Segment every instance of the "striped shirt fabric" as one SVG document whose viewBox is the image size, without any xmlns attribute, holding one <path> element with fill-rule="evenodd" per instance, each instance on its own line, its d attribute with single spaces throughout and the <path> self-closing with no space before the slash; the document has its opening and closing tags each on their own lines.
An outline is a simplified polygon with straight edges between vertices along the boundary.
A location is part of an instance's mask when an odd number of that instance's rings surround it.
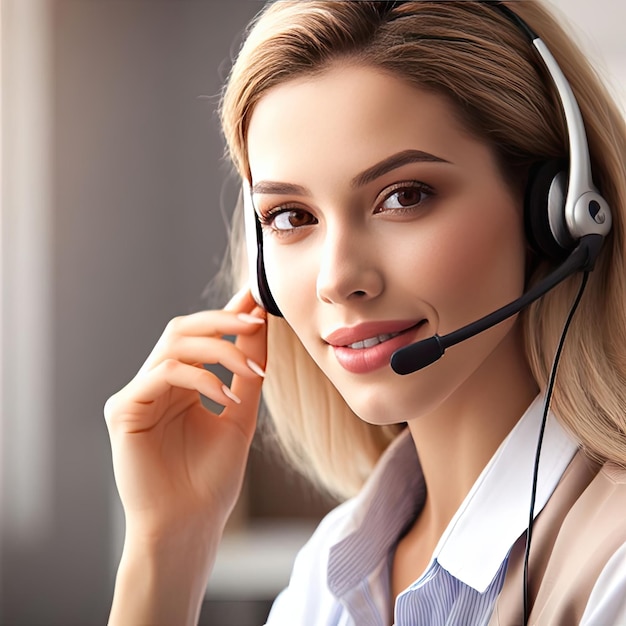
<svg viewBox="0 0 626 626">
<path fill-rule="evenodd" d="M 405 431 L 390 445 L 362 490 L 356 497 L 341 504 L 324 518 L 311 538 L 297 556 L 288 587 L 276 598 L 266 626 L 479 626 L 488 623 L 505 577 L 508 552 L 527 527 L 535 448 L 544 404 L 538 396 L 499 448 L 477 480 L 441 538 L 424 573 L 394 599 L 390 595 L 390 572 L 395 545 L 419 513 L 425 501 L 425 487 L 415 447 L 409 432 Z M 578 447 L 551 414 L 544 435 L 534 515 L 542 510 Z"/>
</svg>

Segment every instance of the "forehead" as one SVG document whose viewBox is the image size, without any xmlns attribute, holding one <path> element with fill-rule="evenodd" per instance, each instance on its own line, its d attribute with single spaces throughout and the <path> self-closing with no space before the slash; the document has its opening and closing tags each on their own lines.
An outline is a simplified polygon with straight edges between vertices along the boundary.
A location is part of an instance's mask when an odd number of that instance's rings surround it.
<svg viewBox="0 0 626 626">
<path fill-rule="evenodd" d="M 342 65 L 333 67 L 318 75 L 291 80 L 269 90 L 258 102 L 252 114 L 248 134 L 248 151 L 253 179 L 301 177 L 303 171 L 329 170 L 349 177 L 383 157 L 401 150 L 418 149 L 434 154 L 441 158 L 454 162 L 470 147 L 476 149 L 478 142 L 463 125 L 455 108 L 444 96 L 420 89 L 393 75 L 369 67 Z"/>
</svg>

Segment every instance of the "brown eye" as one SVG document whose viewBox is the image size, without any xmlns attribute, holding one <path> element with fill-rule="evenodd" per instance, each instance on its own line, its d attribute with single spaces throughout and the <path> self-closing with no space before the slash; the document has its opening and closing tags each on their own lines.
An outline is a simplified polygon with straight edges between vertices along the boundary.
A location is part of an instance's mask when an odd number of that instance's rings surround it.
<svg viewBox="0 0 626 626">
<path fill-rule="evenodd" d="M 410 188 L 401 191 L 396 194 L 398 204 L 405 207 L 414 205 L 420 202 L 422 198 L 422 192 L 414 188 Z"/>
<path fill-rule="evenodd" d="M 287 209 L 281 211 L 273 216 L 271 220 L 271 224 L 274 229 L 281 231 L 286 231 L 317 223 L 317 220 L 307 211 L 300 209 Z"/>
<path fill-rule="evenodd" d="M 395 186 L 391 192 L 390 191 L 378 207 L 377 212 L 390 211 L 401 211 L 417 207 L 424 203 L 432 194 L 432 190 L 421 184 L 404 184 Z"/>
</svg>

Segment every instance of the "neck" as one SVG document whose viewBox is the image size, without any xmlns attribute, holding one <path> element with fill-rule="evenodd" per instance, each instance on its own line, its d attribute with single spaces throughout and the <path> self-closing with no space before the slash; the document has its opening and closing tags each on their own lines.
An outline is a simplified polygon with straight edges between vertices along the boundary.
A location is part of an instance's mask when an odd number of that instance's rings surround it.
<svg viewBox="0 0 626 626">
<path fill-rule="evenodd" d="M 433 548 L 481 472 L 537 394 L 538 389 L 525 360 L 517 356 L 523 353 L 518 344 L 522 340 L 518 333 L 512 331 L 504 341 L 513 342 L 511 349 L 496 350 L 477 372 L 432 413 L 409 421 L 408 425 L 418 452 L 427 488 L 427 498 L 419 522 L 433 542 Z"/>
</svg>

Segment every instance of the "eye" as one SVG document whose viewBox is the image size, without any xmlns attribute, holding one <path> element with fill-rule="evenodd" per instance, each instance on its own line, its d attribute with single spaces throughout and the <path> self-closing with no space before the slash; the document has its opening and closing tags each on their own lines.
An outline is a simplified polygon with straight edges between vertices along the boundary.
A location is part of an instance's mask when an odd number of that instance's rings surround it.
<svg viewBox="0 0 626 626">
<path fill-rule="evenodd" d="M 299 228 L 317 223 L 317 219 L 309 212 L 300 208 L 279 207 L 271 210 L 263 214 L 260 218 L 262 224 L 275 231 L 282 233 L 293 231 Z"/>
<path fill-rule="evenodd" d="M 383 200 L 377 204 L 376 213 L 388 211 L 395 212 L 405 212 L 419 207 L 433 195 L 433 190 L 428 186 L 422 183 L 416 182 L 407 183 L 403 182 L 394 185 L 383 192 Z"/>
</svg>

